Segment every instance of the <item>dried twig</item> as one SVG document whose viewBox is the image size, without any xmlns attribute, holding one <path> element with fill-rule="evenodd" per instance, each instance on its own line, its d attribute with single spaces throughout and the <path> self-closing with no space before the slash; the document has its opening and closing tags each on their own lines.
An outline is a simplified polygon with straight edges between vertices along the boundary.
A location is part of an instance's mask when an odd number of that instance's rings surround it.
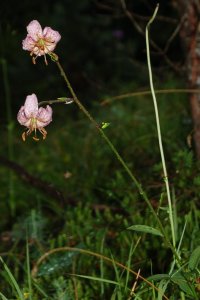
<svg viewBox="0 0 200 300">
<path fill-rule="evenodd" d="M 23 181 L 40 190 L 46 194 L 47 195 L 60 201 L 64 201 L 65 198 L 64 197 L 62 193 L 57 188 L 53 187 L 52 187 L 51 183 L 49 183 L 39 178 L 32 175 L 24 168 L 17 163 L 9 160 L 8 159 L 1 156 L 0 159 L 0 165 L 3 165 L 8 168 L 14 171 Z"/>
<path fill-rule="evenodd" d="M 134 294 L 138 281 L 138 280 L 140 273 L 140 268 L 137 273 L 136 279 L 131 290 L 130 296 L 129 296 L 128 300 L 131 300 Z"/>
<path fill-rule="evenodd" d="M 162 49 L 151 39 L 149 41 L 151 45 L 157 52 L 157 54 L 162 55 L 166 63 L 175 71 L 179 73 L 181 72 L 181 68 L 178 66 L 173 62 L 172 62 Z M 135 19 L 133 14 L 128 10 L 126 5 L 125 0 L 120 0 L 122 8 L 124 12 L 124 13 L 129 19 L 135 28 L 138 32 L 139 33 L 143 36 L 145 36 L 145 32 L 144 31 Z"/>
<path fill-rule="evenodd" d="M 151 91 L 147 90 L 145 91 L 143 91 L 131 92 L 120 95 L 112 96 L 103 100 L 100 101 L 101 106 L 103 106 L 111 103 L 116 100 L 121 100 L 132 97 L 146 96 L 151 94 Z M 192 94 L 200 94 L 200 89 L 178 89 L 174 88 L 176 89 L 167 89 L 155 90 L 155 93 L 158 94 L 175 94 L 179 93 Z"/>
<path fill-rule="evenodd" d="M 9 160 L 8 159 L 1 156 L 0 157 L 0 165 L 2 165 L 12 170 L 18 175 L 21 180 L 44 193 L 46 195 L 50 196 L 51 198 L 59 200 L 61 204 L 65 204 L 73 206 L 76 206 L 78 202 L 74 199 L 68 195 L 68 197 L 67 197 L 60 191 L 50 183 L 32 175 L 24 168 L 17 163 Z M 123 215 L 128 215 L 128 212 L 123 209 L 122 207 L 112 206 L 96 203 L 95 203 L 91 205 L 91 209 L 94 211 L 103 211 L 110 210 L 117 213 L 121 213 Z"/>
<path fill-rule="evenodd" d="M 185 21 L 186 17 L 186 15 L 183 15 L 183 16 L 175 29 L 170 37 L 167 41 L 167 42 L 163 51 L 164 53 L 168 53 L 167 52 L 171 44 L 174 39 L 178 34 L 179 33 L 182 26 Z"/>
</svg>

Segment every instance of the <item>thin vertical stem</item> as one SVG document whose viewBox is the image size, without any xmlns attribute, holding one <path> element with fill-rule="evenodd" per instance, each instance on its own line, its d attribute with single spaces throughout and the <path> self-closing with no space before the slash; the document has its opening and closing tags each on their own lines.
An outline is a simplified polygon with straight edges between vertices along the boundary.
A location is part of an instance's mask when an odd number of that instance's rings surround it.
<svg viewBox="0 0 200 300">
<path fill-rule="evenodd" d="M 97 129 L 110 148 L 125 170 L 129 176 L 136 186 L 141 196 L 142 197 L 149 208 L 155 219 L 163 235 L 165 241 L 178 261 L 180 262 L 177 254 L 173 246 L 169 240 L 166 233 L 164 228 L 159 218 L 147 196 L 141 185 L 133 174 L 115 147 L 107 136 L 104 131 L 99 125 L 93 117 L 83 105 L 79 100 L 70 83 L 65 72 L 57 58 L 57 60 L 55 61 L 67 86 L 72 96 L 74 101 L 78 106 L 80 109 L 87 117 L 93 124 Z"/>
<path fill-rule="evenodd" d="M 154 89 L 152 72 L 151 67 L 150 53 L 149 46 L 149 28 L 151 24 L 154 20 L 158 11 L 159 5 L 157 4 L 156 8 L 152 17 L 149 21 L 146 27 L 146 41 L 147 59 L 149 74 L 150 85 L 153 101 L 155 112 L 157 130 L 159 147 L 163 169 L 164 176 L 164 180 L 166 188 L 168 203 L 169 214 L 171 230 L 172 238 L 172 242 L 175 249 L 176 243 L 175 232 L 174 227 L 173 214 L 171 197 L 170 192 L 168 177 L 165 159 L 163 147 L 162 140 L 160 125 L 159 114 L 158 109 L 157 102 Z"/>
<path fill-rule="evenodd" d="M 32 281 L 31 277 L 30 264 L 29 246 L 28 241 L 28 231 L 27 229 L 26 244 L 26 264 L 27 272 L 28 288 L 28 299 L 31 300 L 32 300 Z"/>
</svg>

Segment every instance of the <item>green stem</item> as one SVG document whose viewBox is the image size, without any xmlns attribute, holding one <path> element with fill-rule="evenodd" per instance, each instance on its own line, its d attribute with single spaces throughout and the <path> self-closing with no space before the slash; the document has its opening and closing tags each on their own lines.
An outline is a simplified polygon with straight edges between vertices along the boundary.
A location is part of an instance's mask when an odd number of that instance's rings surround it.
<svg viewBox="0 0 200 300">
<path fill-rule="evenodd" d="M 152 17 L 149 21 L 146 27 L 146 43 L 147 55 L 147 59 L 149 74 L 150 85 L 153 101 L 155 112 L 157 130 L 159 147 L 160 149 L 161 158 L 163 169 L 164 176 L 164 180 L 166 188 L 168 203 L 169 214 L 171 230 L 172 238 L 172 242 L 175 249 L 176 243 L 175 232 L 174 227 L 173 214 L 171 197 L 170 192 L 168 177 L 165 159 L 162 141 L 159 116 L 157 102 L 154 89 L 152 73 L 151 66 L 150 54 L 149 45 L 149 28 L 151 24 L 154 20 L 156 16 L 159 7 L 158 3 Z"/>
<path fill-rule="evenodd" d="M 95 120 L 91 114 L 88 111 L 82 104 L 79 100 L 70 83 L 64 70 L 61 65 L 59 61 L 57 61 L 59 60 L 55 61 L 67 86 L 72 96 L 74 101 L 78 106 L 80 109 L 87 117 L 93 124 L 97 129 L 110 148 L 125 170 L 129 176 L 136 186 L 141 196 L 142 197 L 149 208 L 155 219 L 162 233 L 166 243 L 167 243 L 174 255 L 177 259 L 179 262 L 179 258 L 173 246 L 169 240 L 166 233 L 164 228 L 158 216 L 154 210 L 146 194 L 141 185 L 131 171 L 117 150 L 110 140 L 104 132 L 104 131 Z"/>
<path fill-rule="evenodd" d="M 38 105 L 39 106 L 47 104 L 51 105 L 54 104 L 60 103 L 69 104 L 67 101 L 71 100 L 70 101 L 70 103 L 73 102 L 73 99 L 71 98 L 67 98 L 59 99 L 59 98 L 55 100 L 47 100 L 39 102 Z"/>
<path fill-rule="evenodd" d="M 27 273 L 28 289 L 28 299 L 31 300 L 32 300 L 32 281 L 31 277 L 30 264 L 30 258 L 29 249 L 28 238 L 28 234 L 26 234 L 26 263 Z"/>
<path fill-rule="evenodd" d="M 147 90 L 145 91 L 131 92 L 120 95 L 115 96 L 111 97 L 108 98 L 102 101 L 101 104 L 103 106 L 109 104 L 115 100 L 122 100 L 126 98 L 141 96 L 152 95 L 152 94 L 151 90 Z M 194 94 L 192 93 L 200 94 L 200 89 L 187 89 L 175 88 L 173 89 L 165 89 L 155 90 L 153 91 L 157 94 L 168 94 L 185 93 L 189 93 Z"/>
</svg>

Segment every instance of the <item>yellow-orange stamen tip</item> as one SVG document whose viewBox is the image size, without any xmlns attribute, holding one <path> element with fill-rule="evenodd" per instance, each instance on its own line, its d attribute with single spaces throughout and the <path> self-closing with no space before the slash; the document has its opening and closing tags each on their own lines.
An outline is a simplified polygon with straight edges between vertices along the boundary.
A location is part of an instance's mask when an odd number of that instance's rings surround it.
<svg viewBox="0 0 200 300">
<path fill-rule="evenodd" d="M 48 64 L 47 59 L 45 54 L 44 57 L 45 65 L 48 66 Z"/>
<path fill-rule="evenodd" d="M 43 140 L 47 139 L 46 138 L 46 134 L 43 134 Z"/>
<path fill-rule="evenodd" d="M 33 56 L 32 58 L 32 61 L 34 65 L 36 64 L 36 60 Z"/>
<path fill-rule="evenodd" d="M 26 139 L 26 132 L 23 132 L 22 135 L 22 140 L 25 141 Z"/>
<path fill-rule="evenodd" d="M 35 141 L 39 141 L 39 138 L 38 138 L 34 136 L 33 138 Z"/>
</svg>

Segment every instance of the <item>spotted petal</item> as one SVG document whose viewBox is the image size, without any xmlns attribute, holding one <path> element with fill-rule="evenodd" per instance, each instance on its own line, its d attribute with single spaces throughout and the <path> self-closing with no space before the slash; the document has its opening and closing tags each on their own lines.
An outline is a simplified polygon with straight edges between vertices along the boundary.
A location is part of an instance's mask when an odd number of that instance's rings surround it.
<svg viewBox="0 0 200 300">
<path fill-rule="evenodd" d="M 35 46 L 35 42 L 32 37 L 28 36 L 22 41 L 22 46 L 23 50 L 31 51 L 33 50 Z"/>
<path fill-rule="evenodd" d="M 43 31 L 43 35 L 45 42 L 46 47 L 48 51 L 48 52 L 52 52 L 55 48 L 57 43 L 61 38 L 61 36 L 58 31 L 53 30 L 49 27 L 45 27 Z"/>
<path fill-rule="evenodd" d="M 43 35 L 45 39 L 49 40 L 54 43 L 57 43 L 61 38 L 61 36 L 59 32 L 54 30 L 50 27 L 45 27 L 43 31 Z"/>
<path fill-rule="evenodd" d="M 37 39 L 42 37 L 42 28 L 40 24 L 37 20 L 32 20 L 34 21 L 31 21 L 27 27 L 27 31 L 29 36 L 32 37 L 35 41 L 39 40 Z"/>
<path fill-rule="evenodd" d="M 27 122 L 30 120 L 26 117 L 24 110 L 24 106 L 22 106 L 19 111 L 17 115 L 17 119 L 20 124 L 26 126 L 27 126 Z"/>
<path fill-rule="evenodd" d="M 37 116 L 38 112 L 38 100 L 35 94 L 33 94 L 28 96 L 27 95 L 24 106 L 24 111 L 27 118 L 31 118 L 31 117 L 35 118 Z"/>
<path fill-rule="evenodd" d="M 53 112 L 51 107 L 48 105 L 47 104 L 46 108 L 41 107 L 38 112 L 37 119 L 37 127 L 39 128 L 47 126 L 52 120 L 52 112 Z"/>
</svg>

